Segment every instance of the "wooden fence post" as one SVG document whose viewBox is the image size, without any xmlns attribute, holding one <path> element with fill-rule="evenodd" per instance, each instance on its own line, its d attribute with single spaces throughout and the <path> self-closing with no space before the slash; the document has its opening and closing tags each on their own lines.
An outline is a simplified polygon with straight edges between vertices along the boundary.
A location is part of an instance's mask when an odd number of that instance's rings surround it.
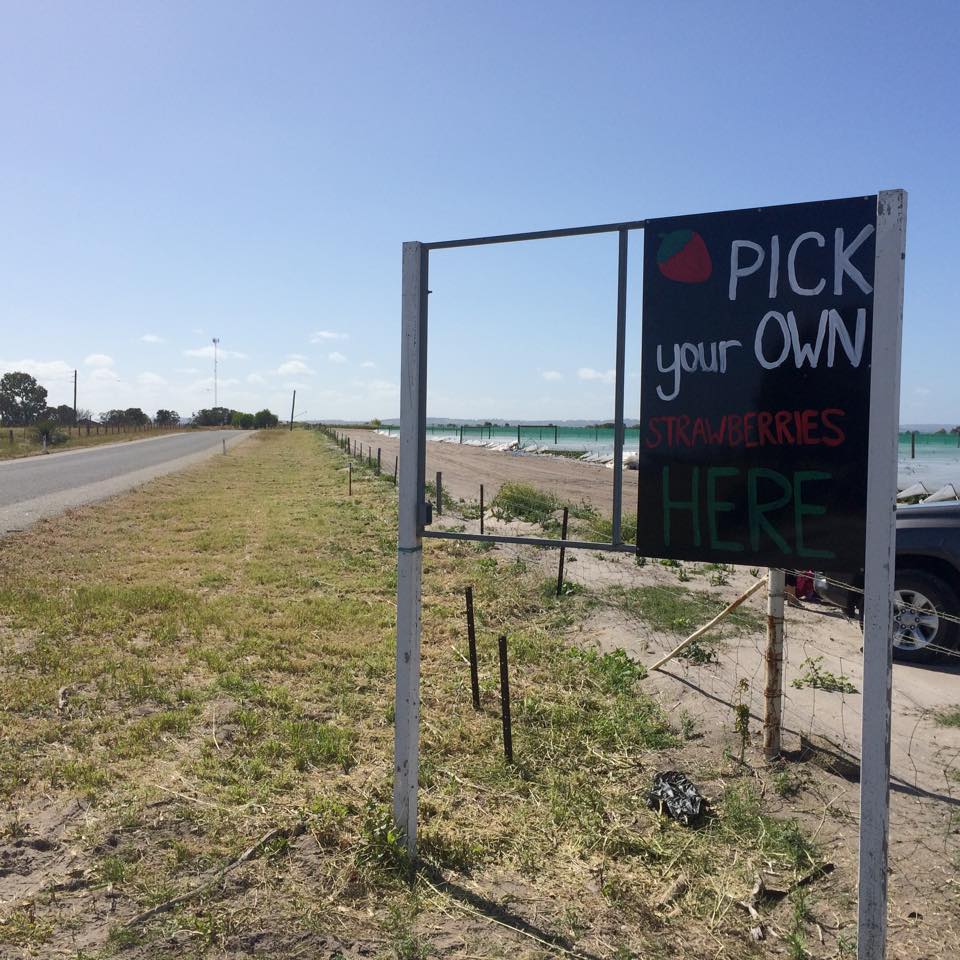
<svg viewBox="0 0 960 960">
<path fill-rule="evenodd" d="M 781 726 L 783 690 L 784 597 L 785 591 L 785 572 L 779 569 L 768 569 L 767 631 L 765 707 L 763 730 L 763 746 L 765 758 L 770 762 L 781 755 Z"/>
</svg>

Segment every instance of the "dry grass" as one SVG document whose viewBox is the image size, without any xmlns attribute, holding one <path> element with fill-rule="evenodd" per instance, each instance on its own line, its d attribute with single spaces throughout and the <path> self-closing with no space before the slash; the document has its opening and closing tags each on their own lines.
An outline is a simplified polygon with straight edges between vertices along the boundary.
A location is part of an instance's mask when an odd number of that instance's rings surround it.
<svg viewBox="0 0 960 960">
<path fill-rule="evenodd" d="M 412 887 L 388 813 L 392 759 L 392 680 L 394 669 L 395 513 L 393 485 L 358 469 L 349 500 L 340 454 L 316 432 L 261 434 L 226 457 L 107 505 L 85 509 L 0 543 L 0 783 L 8 813 L 0 824 L 0 857 L 18 881 L 1 880 L 0 954 L 6 956 L 136 957 L 503 956 L 713 957 L 720 942 L 732 957 L 761 956 L 746 932 L 753 923 L 735 901 L 746 898 L 760 869 L 772 869 L 788 883 L 816 863 L 817 853 L 795 823 L 768 817 L 751 771 L 718 755 L 691 771 L 714 799 L 712 816 L 698 831 L 678 826 L 646 809 L 645 793 L 654 770 L 684 764 L 682 739 L 638 682 L 642 672 L 623 656 L 586 654 L 561 639 L 586 600 L 544 596 L 539 578 L 482 546 L 432 542 L 424 553 L 422 868 Z M 500 631 L 511 636 L 516 765 L 501 758 L 494 640 Z M 462 588 L 474 586 L 479 625 L 483 710 L 473 712 L 463 655 Z M 134 914 L 199 887 L 202 894 L 138 927 L 125 925 Z M 289 837 L 275 835 L 258 855 L 222 877 L 218 871 L 270 830 L 297 827 Z M 677 896 L 658 907 L 657 896 L 680 879 Z"/>
<path fill-rule="evenodd" d="M 158 436 L 180 431 L 152 429 L 145 431 L 135 430 L 131 428 L 115 432 L 113 428 L 101 427 L 99 434 L 94 427 L 88 435 L 85 427 L 77 428 L 62 428 L 66 438 L 65 442 L 48 447 L 50 454 L 75 449 L 79 449 L 111 443 L 145 439 L 152 436 Z M 36 438 L 34 429 L 30 427 L 0 427 L 0 461 L 44 454 L 42 442 Z"/>
</svg>

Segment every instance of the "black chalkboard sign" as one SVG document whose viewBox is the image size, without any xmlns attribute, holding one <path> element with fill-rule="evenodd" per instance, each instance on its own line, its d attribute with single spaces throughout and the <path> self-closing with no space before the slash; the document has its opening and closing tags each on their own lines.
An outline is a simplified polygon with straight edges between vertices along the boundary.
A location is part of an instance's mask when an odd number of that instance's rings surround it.
<svg viewBox="0 0 960 960">
<path fill-rule="evenodd" d="M 871 348 L 877 197 L 867 197 L 653 220 L 645 224 L 638 551 L 649 556 L 829 570 L 860 569 L 864 559 Z"/>
</svg>

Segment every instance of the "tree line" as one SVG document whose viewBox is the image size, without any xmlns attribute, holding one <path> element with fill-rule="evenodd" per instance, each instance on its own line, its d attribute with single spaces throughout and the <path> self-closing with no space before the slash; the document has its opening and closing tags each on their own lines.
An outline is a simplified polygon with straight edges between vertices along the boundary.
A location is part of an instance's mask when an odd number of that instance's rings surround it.
<svg viewBox="0 0 960 960">
<path fill-rule="evenodd" d="M 277 426 L 280 419 L 267 408 L 250 414 L 222 407 L 201 410 L 184 419 L 176 410 L 158 409 L 153 419 L 139 407 L 112 409 L 101 413 L 96 421 L 90 411 L 63 404 L 54 407 L 47 404 L 47 390 L 32 376 L 23 372 L 9 372 L 0 377 L 0 423 L 4 426 L 35 426 L 46 435 L 57 428 L 99 424 L 120 427 L 144 427 L 151 424 L 158 427 L 197 426 L 228 426 L 243 429 L 263 429 Z"/>
</svg>

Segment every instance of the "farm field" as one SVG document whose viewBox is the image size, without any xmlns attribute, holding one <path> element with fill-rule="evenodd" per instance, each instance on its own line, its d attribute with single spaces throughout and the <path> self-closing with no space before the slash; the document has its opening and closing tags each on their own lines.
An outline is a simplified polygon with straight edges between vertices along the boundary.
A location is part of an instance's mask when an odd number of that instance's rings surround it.
<svg viewBox="0 0 960 960">
<path fill-rule="evenodd" d="M 348 497 L 345 457 L 318 431 L 262 431 L 229 454 L 104 504 L 81 508 L 0 541 L 0 954 L 3 958 L 343 957 L 837 957 L 854 956 L 856 789 L 850 773 L 812 748 L 773 768 L 762 764 L 755 725 L 727 703 L 730 683 L 748 682 L 743 700 L 762 694 L 762 677 L 749 667 L 764 628 L 759 600 L 726 625 L 715 651 L 647 679 L 639 665 L 742 590 L 750 571 L 689 568 L 682 582 L 672 568 L 580 554 L 570 563 L 569 588 L 556 598 L 550 553 L 445 542 L 425 544 L 422 718 L 422 862 L 412 880 L 389 815 L 392 770 L 396 516 L 393 482 L 356 467 Z M 892 846 L 891 957 L 951 957 L 960 949 L 960 890 L 956 887 L 960 730 L 952 721 L 956 676 L 929 692 L 944 709 L 917 714 L 912 738 L 931 747 L 905 751 L 899 772 L 909 790 L 895 795 Z M 710 814 L 694 829 L 648 810 L 645 797 L 655 771 L 684 770 L 710 800 Z M 495 642 L 499 633 L 510 636 L 516 764 L 502 760 Z M 815 611 L 788 612 L 797 641 L 856 647 L 855 627 L 838 620 L 823 629 Z M 482 710 L 471 707 L 462 592 L 470 584 L 477 602 Z M 443 522 L 470 527 L 473 502 L 463 502 Z M 810 692 L 796 690 L 796 718 Z M 758 877 L 773 894 L 755 894 Z"/>
</svg>

